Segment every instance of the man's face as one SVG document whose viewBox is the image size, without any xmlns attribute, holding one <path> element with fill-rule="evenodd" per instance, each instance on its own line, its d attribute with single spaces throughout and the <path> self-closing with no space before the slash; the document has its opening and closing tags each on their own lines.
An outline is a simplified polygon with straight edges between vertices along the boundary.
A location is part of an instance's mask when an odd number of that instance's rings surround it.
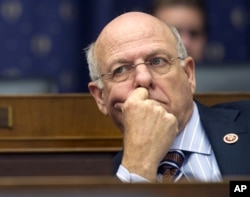
<svg viewBox="0 0 250 197">
<path fill-rule="evenodd" d="M 155 14 L 156 18 L 157 17 L 168 24 L 174 26 L 178 29 L 184 44 L 187 50 L 189 55 L 193 57 L 196 61 L 202 61 L 206 39 L 206 32 L 204 32 L 204 22 L 203 17 L 199 10 L 186 6 L 182 5 L 184 6 L 178 5 L 180 6 L 169 6 L 163 7 L 157 10 Z"/>
<path fill-rule="evenodd" d="M 176 44 L 175 38 L 163 22 L 151 27 L 145 24 L 137 25 L 138 29 L 129 26 L 130 24 L 121 28 L 113 28 L 106 32 L 98 42 L 97 44 L 96 55 L 101 73 L 107 73 L 124 64 L 141 64 L 134 69 L 133 77 L 121 82 L 115 82 L 109 79 L 102 79 L 104 85 L 103 89 L 98 89 L 93 81 L 89 84 L 89 88 L 96 100 L 99 100 L 99 108 L 104 114 L 109 115 L 120 129 L 123 129 L 123 113 L 114 106 L 118 105 L 122 105 L 134 90 L 139 87 L 143 87 L 147 89 L 150 99 L 154 100 L 166 109 L 167 112 L 172 113 L 176 116 L 179 122 L 180 128 L 185 124 L 192 111 L 192 96 L 195 90 L 194 64 L 192 58 L 187 58 L 184 60 L 185 66 L 180 66 L 181 60 L 177 59 L 171 62 L 171 66 L 168 72 L 157 77 L 154 77 L 146 65 L 141 63 L 148 61 L 153 58 L 158 57 L 169 59 L 177 57 Z"/>
</svg>

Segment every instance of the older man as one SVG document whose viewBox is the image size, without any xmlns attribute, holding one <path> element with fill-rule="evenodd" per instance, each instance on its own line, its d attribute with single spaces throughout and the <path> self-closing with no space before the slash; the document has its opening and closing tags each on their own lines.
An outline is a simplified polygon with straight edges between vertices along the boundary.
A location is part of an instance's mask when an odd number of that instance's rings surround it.
<svg viewBox="0 0 250 197">
<path fill-rule="evenodd" d="M 208 181 L 220 181 L 225 175 L 250 175 L 250 169 L 250 147 L 248 142 L 250 138 L 249 132 L 250 102 L 234 103 L 211 108 L 206 107 L 193 100 L 196 85 L 195 78 L 195 64 L 193 59 L 187 55 L 185 48 L 177 31 L 151 15 L 138 12 L 130 12 L 121 15 L 110 22 L 102 31 L 95 42 L 91 44 L 87 50 L 87 56 L 91 79 L 88 87 L 102 113 L 111 117 L 114 122 L 124 135 L 124 149 L 117 159 L 117 175 L 123 182 L 152 181 L 158 181 L 165 180 L 165 176 L 175 176 L 167 179 L 177 181 L 184 177 L 189 180 Z M 164 155 L 179 151 L 178 161 L 174 161 L 178 169 L 169 172 L 162 159 L 166 158 L 168 163 L 171 159 Z M 159 165 L 164 168 L 159 170 Z"/>
</svg>

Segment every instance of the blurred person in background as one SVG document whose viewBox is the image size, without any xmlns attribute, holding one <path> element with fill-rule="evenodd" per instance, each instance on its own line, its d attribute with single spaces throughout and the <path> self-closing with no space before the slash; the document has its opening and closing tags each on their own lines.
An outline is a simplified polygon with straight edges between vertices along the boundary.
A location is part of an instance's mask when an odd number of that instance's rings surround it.
<svg viewBox="0 0 250 197">
<path fill-rule="evenodd" d="M 194 58 L 198 62 L 202 62 L 204 59 L 204 53 L 205 47 L 207 40 L 208 27 L 207 14 L 206 8 L 205 1 L 201 0 L 153 0 L 150 10 L 150 13 L 160 19 L 166 23 L 175 27 L 178 29 L 184 44 L 187 50 L 188 54 Z"/>
</svg>

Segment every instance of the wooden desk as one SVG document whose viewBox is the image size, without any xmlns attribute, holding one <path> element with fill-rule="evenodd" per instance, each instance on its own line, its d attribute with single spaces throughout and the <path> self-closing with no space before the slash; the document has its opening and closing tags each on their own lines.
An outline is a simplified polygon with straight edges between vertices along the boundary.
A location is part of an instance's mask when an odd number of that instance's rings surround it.
<svg viewBox="0 0 250 197">
<path fill-rule="evenodd" d="M 0 109 L 6 109 L 9 125 L 7 123 L 0 127 L 0 152 L 29 152 L 44 151 L 48 152 L 61 151 L 65 152 L 70 151 L 82 151 L 86 149 L 95 151 L 98 147 L 100 151 L 112 150 L 118 150 L 121 146 L 122 135 L 114 125 L 109 118 L 100 113 L 94 101 L 90 95 L 86 94 L 76 95 L 71 94 L 67 95 L 41 95 L 19 96 L 0 96 Z"/>
<path fill-rule="evenodd" d="M 97 151 L 119 151 L 122 145 L 122 136 L 120 132 L 114 125 L 109 118 L 104 116 L 97 108 L 95 101 L 89 94 L 68 94 L 52 95 L 28 95 L 0 96 L 0 152 L 51 152 L 62 152 L 73 151 L 75 152 L 87 150 Z M 228 93 L 220 94 L 197 94 L 194 98 L 207 105 L 211 105 L 216 103 L 230 101 L 246 99 L 250 99 L 250 93 Z"/>
<path fill-rule="evenodd" d="M 229 197 L 229 182 L 215 183 L 179 183 L 157 184 L 126 184 L 118 182 L 116 179 L 109 177 L 84 177 L 5 177 L 0 179 L 0 196 L 4 195 L 5 197 L 22 196 L 37 196 L 70 197 L 86 196 L 97 197 L 101 196 L 120 197 L 128 197 L 126 196 L 135 197 L 190 197 L 210 197 L 212 196 Z"/>
<path fill-rule="evenodd" d="M 112 157 L 121 149 L 122 139 L 122 135 L 113 124 L 110 119 L 102 115 L 97 108 L 93 99 L 87 94 L 75 95 L 50 95 L 0 96 L 0 109 L 2 109 L 0 116 L 0 176 L 55 176 L 72 175 L 76 176 L 99 175 L 108 175 L 112 174 Z"/>
<path fill-rule="evenodd" d="M 93 98 L 88 94 L 70 94 L 52 95 L 24 95 L 0 96 L 0 176 L 39 176 L 43 175 L 50 176 L 55 176 L 72 175 L 76 176 L 87 175 L 108 175 L 112 173 L 111 165 L 112 157 L 122 148 L 122 136 L 119 130 L 113 124 L 110 119 L 100 113 Z M 242 93 L 236 94 L 225 93 L 223 94 L 209 94 L 195 95 L 195 98 L 205 104 L 210 105 L 221 102 L 246 99 L 250 99 L 250 93 Z"/>
</svg>

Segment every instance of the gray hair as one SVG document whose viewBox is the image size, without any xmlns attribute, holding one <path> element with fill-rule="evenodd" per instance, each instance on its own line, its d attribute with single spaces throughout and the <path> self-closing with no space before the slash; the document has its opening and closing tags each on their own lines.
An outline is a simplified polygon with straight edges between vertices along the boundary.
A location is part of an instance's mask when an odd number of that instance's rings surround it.
<svg viewBox="0 0 250 197">
<path fill-rule="evenodd" d="M 91 81 L 97 81 L 97 86 L 100 88 L 104 87 L 103 86 L 103 81 L 102 83 L 101 79 L 98 79 L 100 75 L 100 72 L 96 61 L 96 57 L 94 56 L 94 52 L 95 42 L 92 42 L 85 50 L 86 57 L 88 65 L 89 73 L 89 74 Z"/>
<path fill-rule="evenodd" d="M 89 70 L 89 75 L 92 81 L 97 81 L 97 85 L 100 89 L 103 88 L 103 83 L 101 79 L 100 77 L 99 79 L 100 73 L 99 69 L 98 67 L 94 53 L 95 42 L 92 42 L 85 50 L 85 52 Z M 178 56 L 180 59 L 183 60 L 188 56 L 187 53 L 186 49 L 181 39 L 180 35 L 178 31 L 175 27 L 171 26 L 169 26 L 170 31 L 172 32 L 176 40 L 176 48 Z M 182 61 L 181 60 L 181 66 L 184 66 L 184 62 Z"/>
<path fill-rule="evenodd" d="M 176 42 L 176 48 L 178 56 L 182 61 L 183 60 L 188 57 L 188 55 L 185 47 L 183 43 L 179 33 L 177 29 L 175 27 L 171 26 L 169 26 L 170 31 L 172 32 L 175 38 Z M 185 62 L 181 61 L 181 65 L 184 66 L 184 63 Z"/>
</svg>

